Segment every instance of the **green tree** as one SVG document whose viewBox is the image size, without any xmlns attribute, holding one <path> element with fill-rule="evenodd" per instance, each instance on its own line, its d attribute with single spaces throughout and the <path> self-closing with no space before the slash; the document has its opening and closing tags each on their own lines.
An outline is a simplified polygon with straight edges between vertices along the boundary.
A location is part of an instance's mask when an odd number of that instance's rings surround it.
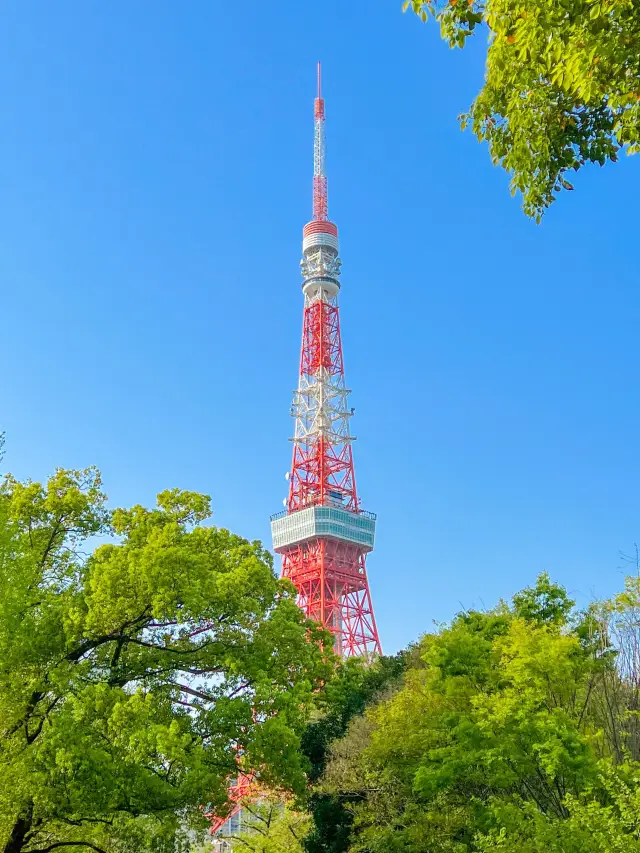
<svg viewBox="0 0 640 853">
<path fill-rule="evenodd" d="M 333 743 L 344 736 L 352 720 L 362 715 L 366 707 L 399 684 L 413 651 L 399 653 L 393 657 L 381 657 L 369 665 L 358 659 L 351 659 L 341 663 L 332 682 L 327 685 L 320 699 L 317 718 L 308 725 L 303 735 L 301 748 L 311 764 L 308 776 L 311 787 L 306 805 L 313 821 L 304 839 L 305 853 L 344 853 L 348 848 L 353 819 L 353 814 L 349 804 L 349 797 L 342 792 L 325 790 L 312 786 L 323 774 Z"/>
<path fill-rule="evenodd" d="M 203 829 L 202 807 L 225 807 L 227 779 L 240 761 L 260 773 L 263 782 L 302 790 L 306 763 L 300 751 L 300 736 L 319 685 L 331 678 L 332 662 L 320 646 L 329 636 L 302 618 L 292 587 L 274 576 L 270 555 L 259 545 L 204 523 L 210 514 L 207 496 L 174 490 L 160 494 L 156 509 L 107 510 L 97 470 L 81 472 L 59 470 L 45 485 L 6 478 L 0 488 L 0 843 L 6 853 L 47 853 L 58 848 L 87 847 L 100 851 L 177 850 L 189 843 L 188 832 Z M 94 536 L 116 538 L 85 555 Z"/>
<path fill-rule="evenodd" d="M 290 798 L 268 792 L 262 792 L 257 799 L 244 805 L 242 816 L 243 825 L 240 831 L 228 838 L 232 845 L 239 850 L 245 849 L 254 853 L 304 853 L 303 841 L 311 827 L 312 819 L 309 813 L 302 809 L 297 808 Z"/>
<path fill-rule="evenodd" d="M 615 161 L 622 146 L 631 154 L 640 150 L 640 3 L 636 0 L 446 0 L 406 0 L 404 8 L 410 7 L 423 20 L 433 16 L 440 24 L 442 37 L 453 47 L 462 47 L 479 28 L 489 39 L 484 84 L 467 114 L 462 117 L 463 126 L 470 125 L 478 139 L 487 141 L 493 161 L 511 173 L 511 190 L 522 192 L 524 212 L 539 221 L 545 209 L 554 201 L 559 191 L 573 189 L 567 174 L 590 162 L 604 165 L 607 160 Z"/>
<path fill-rule="evenodd" d="M 607 637 L 608 626 L 596 620 L 592 609 L 586 614 L 575 613 L 566 592 L 542 574 L 535 586 L 516 595 L 511 605 L 502 603 L 490 612 L 463 612 L 436 634 L 424 636 L 399 688 L 352 722 L 344 738 L 333 743 L 319 788 L 350 815 L 345 849 L 381 853 L 391 850 L 412 853 L 469 853 L 479 851 L 571 851 L 580 847 L 562 846 L 564 840 L 595 832 L 596 825 L 616 821 L 617 835 L 631 843 L 635 825 L 627 820 L 635 802 L 640 765 L 628 759 L 628 720 L 629 678 L 616 668 Z M 618 600 L 603 609 L 618 620 L 626 602 Z M 628 588 L 629 606 L 639 606 L 638 586 Z M 610 850 L 636 850 L 625 845 Z"/>
<path fill-rule="evenodd" d="M 328 683 L 318 701 L 316 718 L 307 725 L 301 740 L 301 749 L 311 764 L 308 776 L 310 782 L 316 781 L 324 770 L 329 748 L 332 742 L 344 735 L 351 720 L 362 713 L 369 704 L 401 679 L 411 655 L 411 651 L 399 653 L 395 656 L 380 656 L 371 665 L 356 657 L 339 663 L 332 681 Z"/>
<path fill-rule="evenodd" d="M 565 820 L 555 820 L 536 809 L 525 807 L 503 815 L 503 825 L 477 837 L 476 841 L 478 853 L 640 853 L 640 773 L 625 766 L 617 770 L 605 766 L 600 780 L 600 789 L 594 797 L 590 791 L 579 799 L 566 797 L 567 816 Z"/>
</svg>

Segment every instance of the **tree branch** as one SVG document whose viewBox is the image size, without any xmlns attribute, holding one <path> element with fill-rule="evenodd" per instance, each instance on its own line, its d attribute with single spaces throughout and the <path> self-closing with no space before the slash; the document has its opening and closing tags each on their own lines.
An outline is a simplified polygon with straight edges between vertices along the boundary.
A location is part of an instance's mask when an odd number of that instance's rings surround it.
<svg viewBox="0 0 640 853">
<path fill-rule="evenodd" d="M 56 697 L 49 705 L 44 712 L 34 732 L 29 733 L 28 728 L 28 719 L 25 723 L 25 732 L 27 743 L 29 746 L 37 739 L 41 732 L 45 722 L 48 718 L 48 716 L 60 700 L 60 697 Z"/>
<path fill-rule="evenodd" d="M 235 689 L 229 694 L 227 698 L 231 698 L 235 697 L 238 693 L 247 688 L 251 686 L 252 682 L 251 681 L 247 681 Z"/>
<path fill-rule="evenodd" d="M 70 825 L 75 826 L 80 826 L 84 823 L 99 823 L 107 825 L 113 825 L 113 819 L 95 818 L 84 818 L 72 819 L 61 816 L 57 816 L 57 819 L 62 821 Z"/>
<path fill-rule="evenodd" d="M 61 531 L 67 532 L 62 526 L 65 516 L 63 515 L 56 518 L 49 540 L 46 546 L 39 564 L 41 568 L 44 568 L 47 559 L 50 553 L 56 538 Z"/>
<path fill-rule="evenodd" d="M 84 841 L 68 841 L 64 842 L 55 842 L 44 848 L 32 848 L 24 853 L 48 853 L 53 850 L 61 847 L 78 846 L 87 847 L 99 853 L 107 853 L 103 849 L 92 843 Z"/>
<path fill-rule="evenodd" d="M 196 690 L 186 685 L 180 683 L 174 682 L 176 687 L 178 687 L 181 691 L 208 702 L 216 702 L 215 697 L 210 696 L 206 694 Z"/>
<path fill-rule="evenodd" d="M 131 637 L 127 637 L 125 642 L 154 650 L 186 655 L 192 655 L 204 649 L 213 644 L 214 641 L 210 641 L 190 649 L 179 649 L 169 646 L 161 646 L 136 639 Z"/>
</svg>

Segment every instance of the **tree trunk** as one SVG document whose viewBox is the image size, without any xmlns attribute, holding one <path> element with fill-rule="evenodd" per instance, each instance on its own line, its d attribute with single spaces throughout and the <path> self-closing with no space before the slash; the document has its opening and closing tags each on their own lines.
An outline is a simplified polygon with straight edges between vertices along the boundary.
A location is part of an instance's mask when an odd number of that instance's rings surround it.
<svg viewBox="0 0 640 853">
<path fill-rule="evenodd" d="M 33 810 L 33 803 L 30 803 L 25 814 L 17 818 L 12 829 L 11 834 L 4 848 L 4 853 L 20 853 L 24 846 L 27 835 L 32 826 Z"/>
</svg>

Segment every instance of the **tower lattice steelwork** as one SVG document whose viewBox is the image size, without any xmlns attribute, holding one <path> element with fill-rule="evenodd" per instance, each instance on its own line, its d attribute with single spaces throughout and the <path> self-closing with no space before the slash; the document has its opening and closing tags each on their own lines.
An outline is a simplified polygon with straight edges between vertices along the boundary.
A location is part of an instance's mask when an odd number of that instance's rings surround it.
<svg viewBox="0 0 640 853">
<path fill-rule="evenodd" d="M 288 474 L 290 486 L 285 510 L 271 518 L 274 550 L 283 556 L 282 575 L 296 584 L 299 605 L 309 617 L 326 626 L 335 636 L 335 651 L 343 657 L 360 656 L 369 657 L 381 651 L 372 607 L 366 569 L 366 555 L 374 548 L 375 515 L 362 509 L 356 488 L 350 421 L 353 414 L 345 381 L 338 302 L 340 268 L 338 230 L 328 217 L 327 179 L 325 169 L 325 110 L 318 64 L 318 93 L 314 103 L 314 145 L 313 218 L 303 228 L 302 287 L 304 299 L 302 342 L 298 388 L 295 392 L 291 412 L 295 420 L 292 467 Z"/>
</svg>

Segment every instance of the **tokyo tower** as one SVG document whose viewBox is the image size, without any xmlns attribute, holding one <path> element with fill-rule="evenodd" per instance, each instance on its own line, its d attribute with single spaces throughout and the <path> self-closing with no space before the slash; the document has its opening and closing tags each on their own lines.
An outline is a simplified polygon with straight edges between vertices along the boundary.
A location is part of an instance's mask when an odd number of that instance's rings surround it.
<svg viewBox="0 0 640 853">
<path fill-rule="evenodd" d="M 307 616 L 333 632 L 335 652 L 342 657 L 360 656 L 368 658 L 381 652 L 366 572 L 366 556 L 374 547 L 376 516 L 362 509 L 356 488 L 350 421 L 353 414 L 345 383 L 338 303 L 340 266 L 337 226 L 328 219 L 327 177 L 325 171 L 325 107 L 321 92 L 321 70 L 318 64 L 318 90 L 314 105 L 314 130 L 313 218 L 303 227 L 302 286 L 304 300 L 302 342 L 298 385 L 290 412 L 295 420 L 292 466 L 288 474 L 289 492 L 284 511 L 270 518 L 274 550 L 283 556 L 282 576 L 291 580 L 298 590 L 298 603 Z"/>
<path fill-rule="evenodd" d="M 324 101 L 321 95 L 320 65 L 318 65 L 318 94 L 314 104 L 315 133 L 314 142 L 313 217 L 303 228 L 302 289 L 304 298 L 302 344 L 298 385 L 290 412 L 295 419 L 292 468 L 287 474 L 290 484 L 285 510 L 271 517 L 274 550 L 283 556 L 282 576 L 292 580 L 298 591 L 298 603 L 306 615 L 332 631 L 336 653 L 345 658 L 356 656 L 370 658 L 381 652 L 366 573 L 366 556 L 374 547 L 376 515 L 361 508 L 356 488 L 350 428 L 351 409 L 345 384 L 338 304 L 340 265 L 337 226 L 328 219 L 327 180 L 325 172 Z M 242 802 L 253 795 L 255 777 L 240 772 L 228 791 L 235 808 L 225 817 L 208 816 L 212 819 L 211 833 L 233 835 L 244 827 Z"/>
</svg>

